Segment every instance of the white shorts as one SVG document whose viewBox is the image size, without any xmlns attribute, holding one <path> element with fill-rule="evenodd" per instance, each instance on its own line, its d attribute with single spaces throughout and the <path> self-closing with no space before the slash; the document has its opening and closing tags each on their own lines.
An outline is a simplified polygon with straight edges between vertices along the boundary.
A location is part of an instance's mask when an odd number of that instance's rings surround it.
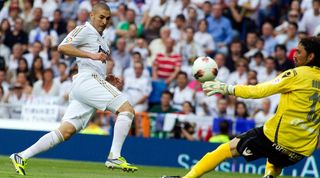
<svg viewBox="0 0 320 178">
<path fill-rule="evenodd" d="M 73 77 L 72 89 L 70 93 L 70 103 L 66 110 L 65 114 L 62 119 L 62 121 L 66 121 L 74 125 L 77 130 L 78 131 L 85 128 L 90 119 L 97 109 L 104 111 L 104 110 L 108 110 L 114 113 L 128 100 L 117 88 L 113 86 L 98 74 L 90 72 L 82 72 Z"/>
</svg>

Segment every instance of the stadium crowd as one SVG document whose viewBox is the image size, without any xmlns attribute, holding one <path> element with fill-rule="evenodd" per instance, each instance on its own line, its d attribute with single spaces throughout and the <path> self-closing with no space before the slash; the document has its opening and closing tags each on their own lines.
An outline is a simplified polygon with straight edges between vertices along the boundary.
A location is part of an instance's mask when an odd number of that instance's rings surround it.
<svg viewBox="0 0 320 178">
<path fill-rule="evenodd" d="M 111 0 L 106 2 L 113 12 L 112 23 L 109 28 L 105 30 L 104 38 L 111 48 L 113 61 L 107 62 L 107 72 L 122 79 L 123 85 L 120 89 L 125 93 L 137 112 L 166 113 L 177 113 L 218 118 L 229 118 L 233 120 L 255 120 L 256 126 L 260 126 L 275 112 L 280 96 L 275 95 L 265 99 L 240 99 L 230 96 L 226 97 L 219 95 L 206 97 L 201 88 L 201 84 L 192 77 L 191 68 L 193 61 L 200 56 L 209 56 L 215 59 L 219 69 L 217 80 L 232 84 L 255 84 L 272 79 L 280 72 L 294 67 L 293 55 L 299 40 L 307 36 L 320 35 L 320 0 L 156 0 Z M 88 19 L 92 6 L 99 0 L 11 0 L 0 2 L 0 102 L 15 105 L 25 104 L 30 98 L 39 97 L 58 97 L 61 105 L 66 105 L 68 101 L 68 94 L 71 89 L 72 76 L 78 73 L 75 58 L 68 56 L 63 56 L 57 51 L 57 46 L 77 25 L 83 25 Z M 1 117 L 15 117 L 4 106 L 0 106 Z M 187 124 L 190 132 L 194 134 L 193 124 Z M 191 138 L 184 132 L 184 138 Z"/>
</svg>

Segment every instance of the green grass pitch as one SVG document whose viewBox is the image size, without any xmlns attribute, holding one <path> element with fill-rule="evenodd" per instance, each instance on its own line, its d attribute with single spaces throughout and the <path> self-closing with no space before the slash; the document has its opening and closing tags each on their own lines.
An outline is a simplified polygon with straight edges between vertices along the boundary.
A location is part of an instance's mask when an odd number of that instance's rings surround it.
<svg viewBox="0 0 320 178">
<path fill-rule="evenodd" d="M 152 166 L 139 166 L 139 170 L 137 172 L 133 173 L 122 172 L 121 170 L 110 170 L 105 167 L 103 163 L 86 162 L 74 161 L 70 161 L 50 159 L 33 159 L 28 162 L 27 172 L 27 176 L 21 176 L 15 173 L 15 171 L 8 156 L 0 156 L 0 178 L 19 178 L 23 177 L 28 178 L 158 178 L 163 175 L 184 175 L 187 171 L 187 170 L 179 168 L 151 167 Z M 258 175 L 227 173 L 212 172 L 202 177 L 203 178 L 228 178 L 232 177 L 243 178 L 258 178 L 262 176 Z"/>
</svg>

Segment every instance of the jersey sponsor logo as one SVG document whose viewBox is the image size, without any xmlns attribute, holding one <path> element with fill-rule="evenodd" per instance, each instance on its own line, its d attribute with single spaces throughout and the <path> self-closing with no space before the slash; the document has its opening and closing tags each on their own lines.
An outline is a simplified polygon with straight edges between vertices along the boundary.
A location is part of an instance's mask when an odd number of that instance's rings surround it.
<svg viewBox="0 0 320 178">
<path fill-rule="evenodd" d="M 252 151 L 249 149 L 247 148 L 249 147 L 246 147 L 242 154 L 245 156 L 249 156 L 253 155 Z"/>
</svg>

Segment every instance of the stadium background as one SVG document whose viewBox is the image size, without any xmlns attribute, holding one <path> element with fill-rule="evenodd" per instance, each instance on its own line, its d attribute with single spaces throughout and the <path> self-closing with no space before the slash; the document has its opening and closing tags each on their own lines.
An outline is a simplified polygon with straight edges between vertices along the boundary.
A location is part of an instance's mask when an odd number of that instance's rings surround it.
<svg viewBox="0 0 320 178">
<path fill-rule="evenodd" d="M 107 1 L 113 13 L 112 25 L 104 32 L 104 38 L 112 49 L 113 62 L 108 62 L 108 72 L 123 79 L 122 89 L 138 113 L 125 147 L 137 146 L 136 150 L 145 150 L 154 143 L 154 151 L 160 155 L 156 163 L 141 158 L 139 152 L 126 155 L 140 164 L 183 167 L 191 166 L 193 162 L 179 163 L 178 156 L 186 152 L 189 157 L 196 160 L 207 151 L 211 150 L 217 145 L 206 142 L 221 142 L 249 129 L 261 125 L 275 112 L 279 99 L 277 95 L 261 100 L 245 100 L 233 97 L 225 97 L 218 95 L 206 97 L 196 81 L 191 76 L 190 68 L 195 57 L 207 55 L 215 58 L 219 67 L 218 79 L 229 84 L 256 84 L 273 78 L 281 71 L 294 67 L 292 59 L 295 47 L 301 38 L 320 34 L 320 1 L 314 0 L 213 0 L 209 1 L 201 0 L 117 0 Z M 55 129 L 68 103 L 68 96 L 72 76 L 77 72 L 74 58 L 60 55 L 57 51 L 57 46 L 61 41 L 75 26 L 84 24 L 89 17 L 92 6 L 98 0 L 23 0 L 0 1 L 0 114 L 1 142 L 6 144 L 0 148 L 0 154 L 8 154 L 26 147 L 40 136 L 38 132 L 18 130 L 31 130 L 46 131 Z M 83 133 L 108 136 L 91 136 L 98 141 L 93 144 L 109 144 L 115 115 L 98 111 L 95 117 Z M 319 149 L 314 156 L 295 167 L 299 172 L 295 175 L 319 177 Z M 84 134 L 55 151 L 43 155 L 44 157 L 68 159 L 72 157 L 67 144 L 76 146 L 79 138 L 88 139 Z M 103 161 L 101 156 L 88 158 L 79 156 L 79 160 Z M 109 145 L 104 145 L 104 150 L 96 153 L 105 154 Z M 20 140 L 24 140 L 22 145 L 16 145 Z M 262 161 L 254 165 L 263 165 Z M 141 145 L 133 143 L 140 141 Z M 168 151 L 162 153 L 163 148 Z M 144 65 L 135 65 L 140 62 Z"/>
</svg>

